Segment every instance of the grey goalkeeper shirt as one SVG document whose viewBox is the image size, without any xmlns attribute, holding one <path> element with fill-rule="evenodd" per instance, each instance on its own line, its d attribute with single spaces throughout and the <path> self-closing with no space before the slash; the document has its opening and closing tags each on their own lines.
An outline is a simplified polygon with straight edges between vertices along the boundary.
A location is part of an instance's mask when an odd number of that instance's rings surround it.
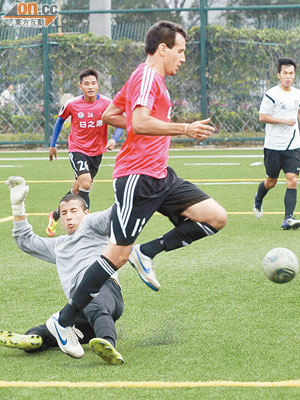
<svg viewBox="0 0 300 400">
<path fill-rule="evenodd" d="M 75 232 L 70 235 L 64 235 L 53 238 L 45 238 L 35 234 L 31 226 L 26 219 L 19 222 L 14 222 L 13 231 L 13 236 L 19 248 L 25 252 L 33 256 L 56 265 L 61 285 L 68 300 L 72 295 L 81 281 L 86 270 L 101 254 L 109 243 L 109 234 L 111 207 L 104 211 L 88 214 L 83 219 Z M 118 281 L 118 273 L 116 272 L 110 277 Z"/>
</svg>

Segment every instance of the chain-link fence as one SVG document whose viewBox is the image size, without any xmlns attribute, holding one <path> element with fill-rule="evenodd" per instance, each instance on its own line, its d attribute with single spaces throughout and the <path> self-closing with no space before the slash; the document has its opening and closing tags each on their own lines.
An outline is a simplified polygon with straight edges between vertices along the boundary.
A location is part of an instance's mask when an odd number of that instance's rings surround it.
<svg viewBox="0 0 300 400">
<path fill-rule="evenodd" d="M 212 14 L 220 11 L 219 17 L 206 25 L 210 11 L 209 7 L 196 9 L 157 12 L 160 10 L 128 11 L 131 17 L 127 22 L 122 19 L 123 14 L 115 12 L 110 14 L 112 39 L 86 32 L 88 11 L 81 15 L 79 9 L 76 15 L 86 22 L 82 26 L 66 24 L 58 27 L 57 23 L 47 29 L 33 29 L 32 36 L 25 37 L 31 28 L 14 28 L 1 21 L 0 28 L 1 75 L 0 92 L 10 90 L 11 100 L 9 104 L 2 104 L 0 96 L 0 145 L 25 144 L 31 145 L 38 144 L 48 146 L 54 124 L 59 110 L 63 103 L 71 97 L 79 94 L 78 83 L 79 72 L 87 68 L 96 68 L 100 73 L 100 92 L 111 97 L 118 91 L 134 68 L 145 59 L 144 47 L 142 39 L 149 26 L 163 17 L 180 23 L 188 27 L 189 37 L 186 54 L 187 61 L 176 76 L 167 77 L 166 81 L 173 103 L 173 121 L 191 121 L 210 116 L 219 133 L 214 137 L 213 141 L 249 140 L 254 141 L 263 138 L 263 125 L 258 122 L 258 110 L 261 99 L 265 91 L 277 82 L 276 73 L 276 62 L 279 57 L 293 57 L 299 64 L 300 58 L 297 51 L 300 29 L 291 26 L 288 35 L 281 29 L 256 29 L 225 24 L 222 15 L 223 9 L 211 8 Z M 58 143 L 66 143 L 70 125 L 66 121 Z M 193 13 L 198 13 L 199 18 L 192 21 L 190 16 L 196 17 Z M 273 14 L 281 9 L 272 9 Z M 10 34 L 5 36 L 5 28 Z M 300 86 L 298 80 L 295 85 Z"/>
</svg>

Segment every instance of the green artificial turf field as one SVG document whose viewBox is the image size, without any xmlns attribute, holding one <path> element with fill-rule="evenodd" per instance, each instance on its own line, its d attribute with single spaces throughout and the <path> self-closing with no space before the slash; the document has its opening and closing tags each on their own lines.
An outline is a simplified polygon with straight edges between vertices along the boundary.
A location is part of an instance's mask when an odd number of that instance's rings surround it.
<svg viewBox="0 0 300 400">
<path fill-rule="evenodd" d="M 125 359 L 124 366 L 109 366 L 85 346 L 85 356 L 80 360 L 70 358 L 56 348 L 33 356 L 21 351 L 0 347 L 0 399 L 83 399 L 150 399 L 229 399 L 298 399 L 300 395 L 300 371 L 299 276 L 289 283 L 280 285 L 268 281 L 262 273 L 262 258 L 272 247 L 288 247 L 299 257 L 300 231 L 280 231 L 283 218 L 284 176 L 264 200 L 264 217 L 257 221 L 252 214 L 253 199 L 258 184 L 265 176 L 261 149 L 202 149 L 196 150 L 171 150 L 169 163 L 180 176 L 195 183 L 220 203 L 228 211 L 228 223 L 220 233 L 173 252 L 159 254 L 155 259 L 157 277 L 161 284 L 161 290 L 157 293 L 150 290 L 139 278 L 128 263 L 119 271 L 125 304 L 124 314 L 117 323 L 118 338 L 117 347 Z M 44 323 L 46 319 L 64 305 L 66 300 L 60 286 L 55 267 L 25 254 L 18 249 L 11 236 L 12 224 L 8 189 L 3 183 L 10 175 L 21 175 L 28 181 L 30 191 L 26 200 L 26 211 L 36 233 L 46 237 L 47 214 L 55 208 L 59 199 L 69 190 L 74 176 L 65 152 L 59 152 L 59 159 L 49 164 L 47 152 L 4 152 L 0 152 L 0 223 L 1 241 L 0 328 L 22 333 L 31 327 Z M 114 200 L 111 179 L 115 151 L 105 155 L 91 193 L 91 212 L 109 207 Z M 139 243 L 155 238 L 170 229 L 171 225 L 165 217 L 155 214 L 139 237 Z M 295 215 L 300 215 L 299 204 Z"/>
</svg>

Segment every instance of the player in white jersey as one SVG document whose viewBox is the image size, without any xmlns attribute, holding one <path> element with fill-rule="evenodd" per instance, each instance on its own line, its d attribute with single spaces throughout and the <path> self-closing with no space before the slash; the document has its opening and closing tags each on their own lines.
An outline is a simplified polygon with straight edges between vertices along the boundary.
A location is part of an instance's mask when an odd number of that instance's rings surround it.
<svg viewBox="0 0 300 400">
<path fill-rule="evenodd" d="M 264 161 L 267 178 L 259 184 L 258 188 L 254 201 L 253 212 L 256 218 L 261 218 L 263 213 L 262 205 L 263 199 L 266 195 L 276 184 L 281 170 L 285 173 L 286 179 L 286 190 L 284 199 L 285 213 L 284 220 L 281 226 L 282 230 L 297 229 L 300 227 L 300 220 L 296 220 L 293 216 L 297 200 L 297 183 L 300 167 L 300 142 L 298 121 L 300 120 L 300 90 L 292 86 L 294 81 L 297 67 L 295 62 L 291 59 L 287 58 L 280 58 L 278 61 L 278 71 L 277 75 L 280 83 L 267 91 L 263 98 L 259 112 L 259 120 L 266 123 L 265 131 L 266 133 L 264 144 Z"/>
<path fill-rule="evenodd" d="M 68 300 L 81 281 L 86 270 L 99 251 L 107 246 L 109 239 L 111 208 L 101 212 L 89 213 L 85 202 L 79 195 L 68 194 L 60 200 L 59 207 L 62 224 L 67 234 L 56 238 L 44 238 L 36 235 L 25 217 L 25 208 L 24 201 L 29 189 L 23 177 L 10 177 L 6 182 L 10 190 L 10 197 L 14 219 L 13 235 L 19 248 L 28 254 L 56 265 L 57 270 L 62 287 Z M 122 314 L 124 305 L 117 272 L 107 282 L 106 286 L 98 292 L 92 292 L 93 299 L 78 317 L 72 330 L 71 339 L 76 340 L 79 335 L 81 343 L 89 343 L 89 347 L 98 355 L 110 364 L 120 364 L 124 362 L 122 356 L 114 349 L 116 338 L 115 322 Z M 45 350 L 50 347 L 57 347 L 57 342 L 51 330 L 45 324 L 30 329 L 25 335 L 21 335 L 7 331 L 0 331 L 0 344 L 12 348 L 16 348 L 28 351 Z M 76 358 L 80 358 L 84 355 L 77 352 L 68 354 Z"/>
</svg>

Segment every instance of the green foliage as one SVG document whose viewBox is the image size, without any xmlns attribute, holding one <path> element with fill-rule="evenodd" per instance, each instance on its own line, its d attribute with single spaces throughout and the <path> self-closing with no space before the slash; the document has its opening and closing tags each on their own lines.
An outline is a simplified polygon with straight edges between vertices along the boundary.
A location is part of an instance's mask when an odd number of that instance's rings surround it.
<svg viewBox="0 0 300 400">
<path fill-rule="evenodd" d="M 279 57 L 291 55 L 299 65 L 300 59 L 298 48 L 300 28 L 291 29 L 288 35 L 283 30 L 269 29 L 260 30 L 209 25 L 207 29 L 207 68 L 205 72 L 206 77 L 207 99 L 201 99 L 200 58 L 200 28 L 195 26 L 189 30 L 189 39 L 186 50 L 186 63 L 182 65 L 178 74 L 171 77 L 166 77 L 166 82 L 173 104 L 173 121 L 191 121 L 201 118 L 201 101 L 207 101 L 209 114 L 219 131 L 238 136 L 248 135 L 248 131 L 261 133 L 264 127 L 258 121 L 258 111 L 261 100 L 266 90 L 277 83 L 276 64 Z M 89 34 L 49 34 L 50 131 L 55 121 L 56 116 L 61 106 L 60 101 L 63 94 L 70 93 L 74 96 L 79 95 L 78 76 L 81 70 L 91 67 L 99 70 L 100 93 L 112 97 L 119 90 L 137 65 L 145 60 L 144 43 L 123 39 L 118 41 Z M 1 43 L 3 47 L 0 70 L 3 81 L 15 83 L 18 88 L 17 100 L 28 118 L 12 120 L 12 116 L 6 115 L 1 129 L 2 133 L 19 132 L 23 128 L 23 132 L 29 132 L 28 125 L 36 132 L 41 132 L 44 122 L 41 106 L 43 102 L 43 73 L 42 40 L 41 35 L 17 41 L 6 41 Z M 64 132 L 60 139 L 65 140 L 68 132 Z M 295 87 L 300 84 L 296 80 Z"/>
<path fill-rule="evenodd" d="M 182 17 L 182 13 L 180 11 L 172 12 L 151 12 L 152 9 L 165 8 L 182 8 L 186 7 L 186 0 L 181 0 L 180 2 L 177 0 L 166 1 L 158 0 L 154 0 L 150 2 L 147 0 L 125 0 L 127 1 L 119 0 L 112 0 L 111 3 L 112 9 L 142 9 L 149 10 L 149 12 L 137 13 L 129 13 L 115 14 L 113 17 L 114 21 L 119 24 L 121 23 L 134 24 L 136 23 L 141 24 L 145 24 L 149 27 L 154 23 L 160 20 L 166 20 L 173 21 L 179 23 L 184 24 L 184 21 Z"/>
<path fill-rule="evenodd" d="M 287 8 L 282 0 L 264 0 L 263 2 L 260 0 L 229 0 L 227 6 L 256 6 L 281 5 L 281 8 L 277 9 L 246 10 L 227 10 L 223 12 L 223 15 L 226 19 L 227 23 L 239 27 L 244 26 L 253 27 L 261 29 L 266 28 L 273 28 L 289 30 L 291 27 L 299 25 L 298 24 L 300 13 L 300 9 L 291 9 Z M 287 5 L 299 5 L 299 0 L 289 0 Z"/>
</svg>

